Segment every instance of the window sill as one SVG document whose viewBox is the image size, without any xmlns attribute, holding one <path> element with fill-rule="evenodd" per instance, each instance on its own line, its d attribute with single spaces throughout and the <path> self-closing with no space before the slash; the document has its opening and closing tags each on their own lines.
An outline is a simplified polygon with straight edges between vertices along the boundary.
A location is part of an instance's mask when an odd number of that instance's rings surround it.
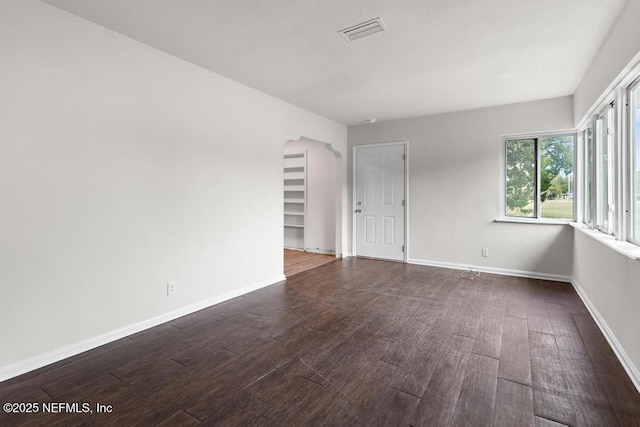
<svg viewBox="0 0 640 427">
<path fill-rule="evenodd" d="M 502 217 L 494 220 L 494 222 L 507 223 L 522 223 L 529 224 L 552 225 L 565 225 L 570 224 L 570 220 L 539 219 L 529 218 Z"/>
<path fill-rule="evenodd" d="M 591 237 L 618 252 L 636 261 L 640 261 L 640 247 L 625 241 L 616 240 L 614 236 L 606 234 L 597 230 L 593 229 L 582 223 L 571 222 L 570 225 L 576 229 Z"/>
</svg>

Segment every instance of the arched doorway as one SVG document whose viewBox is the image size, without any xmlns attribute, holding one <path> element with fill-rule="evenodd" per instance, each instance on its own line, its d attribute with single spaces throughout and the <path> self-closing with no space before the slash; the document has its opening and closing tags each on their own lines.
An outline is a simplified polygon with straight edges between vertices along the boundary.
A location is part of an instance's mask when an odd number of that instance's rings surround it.
<svg viewBox="0 0 640 427">
<path fill-rule="evenodd" d="M 332 260 L 341 256 L 342 214 L 342 170 L 341 166 L 342 156 L 330 144 L 302 137 L 297 140 L 286 141 L 283 151 L 283 213 L 285 261 L 285 275 L 291 275 L 292 270 L 297 272 Z M 299 263 L 299 268 L 292 269 L 292 263 Z M 315 258 L 312 254 L 319 254 Z"/>
</svg>

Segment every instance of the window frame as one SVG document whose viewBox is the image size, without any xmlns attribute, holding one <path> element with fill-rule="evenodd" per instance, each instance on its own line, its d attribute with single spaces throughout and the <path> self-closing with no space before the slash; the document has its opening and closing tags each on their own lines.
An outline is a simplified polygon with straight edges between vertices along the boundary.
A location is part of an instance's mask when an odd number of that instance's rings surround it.
<svg viewBox="0 0 640 427">
<path fill-rule="evenodd" d="M 583 213 L 582 222 L 590 226 L 594 226 L 597 209 L 593 190 L 597 184 L 595 163 L 596 159 L 594 124 L 592 122 L 580 132 L 582 136 L 582 144 L 578 143 L 579 147 L 582 146 L 584 151 L 583 156 L 584 174 L 581 187 L 582 193 L 580 198 L 583 207 L 582 212 Z M 579 164 L 576 179 L 579 175 Z"/>
<path fill-rule="evenodd" d="M 500 213 L 496 221 L 501 222 L 535 223 L 544 224 L 567 224 L 576 220 L 577 208 L 576 197 L 577 169 L 576 171 L 577 160 L 578 132 L 574 129 L 534 133 L 501 135 L 501 142 L 500 171 Z M 562 136 L 571 136 L 573 139 L 573 151 L 572 155 L 573 167 L 572 177 L 573 183 L 573 195 L 572 218 L 568 219 L 558 218 L 541 218 L 540 187 L 541 176 L 540 169 L 541 160 L 540 139 L 552 137 L 560 137 Z M 529 217 L 507 216 L 507 209 L 506 197 L 507 189 L 507 141 L 518 140 L 525 140 L 530 139 L 534 140 L 535 158 L 535 177 L 534 212 L 535 216 Z"/>
<path fill-rule="evenodd" d="M 616 235 L 615 209 L 616 205 L 616 175 L 618 159 L 616 147 L 616 141 L 618 133 L 616 118 L 617 114 L 617 104 L 615 100 L 611 100 L 595 114 L 593 119 L 594 139 L 594 170 L 595 182 L 592 195 L 595 207 L 595 220 L 592 225 L 596 229 L 606 234 Z M 603 180 L 604 176 L 602 157 L 605 144 L 607 149 L 606 192 L 606 201 L 602 198 L 604 189 Z M 606 131 L 606 142 L 602 138 Z"/>
<path fill-rule="evenodd" d="M 593 207 L 596 217 L 594 222 L 589 223 L 586 213 L 586 204 L 589 199 L 588 190 L 588 177 L 587 144 L 584 138 L 577 150 L 583 150 L 577 172 L 584 194 L 581 198 L 580 212 L 583 213 L 578 226 L 593 230 L 599 240 L 611 238 L 611 246 L 633 258 L 640 260 L 640 238 L 634 238 L 635 216 L 639 214 L 636 210 L 634 195 L 635 152 L 633 122 L 633 106 L 632 91 L 640 87 L 640 62 L 611 89 L 602 96 L 599 102 L 590 109 L 590 118 L 584 120 L 578 128 L 581 133 L 592 127 L 595 152 L 595 184 L 592 190 Z M 608 213 L 609 223 L 608 227 L 602 227 L 602 191 L 599 187 L 601 170 L 598 157 L 598 136 L 597 121 L 608 110 L 611 115 L 610 122 L 613 128 L 613 133 L 609 135 L 609 190 L 608 197 L 610 208 Z"/>
<path fill-rule="evenodd" d="M 625 104 L 628 113 L 624 115 L 627 122 L 623 124 L 626 131 L 625 136 L 627 142 L 624 152 L 628 157 L 628 161 L 624 162 L 624 166 L 628 167 L 626 177 L 625 186 L 628 190 L 623 192 L 624 214 L 625 212 L 624 222 L 626 230 L 626 240 L 635 245 L 640 246 L 640 230 L 635 230 L 636 222 L 636 215 L 640 216 L 640 209 L 638 209 L 636 201 L 636 192 L 640 194 L 640 188 L 636 188 L 636 168 L 640 169 L 640 164 L 636 165 L 635 158 L 640 158 L 640 154 L 636 152 L 638 148 L 635 143 L 635 138 L 639 138 L 640 136 L 635 134 L 635 130 L 634 109 L 640 109 L 640 101 L 636 106 L 633 97 L 633 91 L 638 89 L 638 97 L 640 100 L 640 74 L 627 86 L 625 93 Z"/>
</svg>

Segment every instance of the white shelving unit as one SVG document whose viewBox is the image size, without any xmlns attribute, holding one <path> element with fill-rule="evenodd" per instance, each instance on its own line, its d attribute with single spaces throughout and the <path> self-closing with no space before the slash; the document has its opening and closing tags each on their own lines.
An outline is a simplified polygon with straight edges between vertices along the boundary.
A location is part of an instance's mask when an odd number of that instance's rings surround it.
<svg viewBox="0 0 640 427">
<path fill-rule="evenodd" d="M 307 154 L 305 150 L 304 152 L 284 154 L 284 244 L 285 248 L 305 250 L 305 240 L 304 236 L 306 220 L 307 166 Z"/>
</svg>

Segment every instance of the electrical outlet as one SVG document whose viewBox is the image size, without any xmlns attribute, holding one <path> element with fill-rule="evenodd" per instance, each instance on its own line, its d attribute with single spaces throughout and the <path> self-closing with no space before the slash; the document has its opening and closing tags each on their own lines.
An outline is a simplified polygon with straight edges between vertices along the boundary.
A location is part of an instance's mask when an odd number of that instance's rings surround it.
<svg viewBox="0 0 640 427">
<path fill-rule="evenodd" d="M 176 282 L 168 282 L 167 285 L 167 297 L 176 293 Z"/>
<path fill-rule="evenodd" d="M 487 248 L 482 248 L 482 256 L 484 257 L 488 257 L 489 255 L 489 249 Z"/>
</svg>

